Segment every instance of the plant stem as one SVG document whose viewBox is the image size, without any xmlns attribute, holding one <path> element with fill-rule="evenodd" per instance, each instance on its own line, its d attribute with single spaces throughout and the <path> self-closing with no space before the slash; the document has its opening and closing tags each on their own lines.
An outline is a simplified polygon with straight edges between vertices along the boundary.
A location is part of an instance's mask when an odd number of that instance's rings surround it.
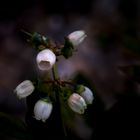
<svg viewBox="0 0 140 140">
<path fill-rule="evenodd" d="M 21 32 L 22 32 L 31 37 L 32 37 L 32 34 L 22 29 L 21 28 Z"/>
<path fill-rule="evenodd" d="M 62 114 L 62 111 L 60 99 L 60 94 L 59 96 L 60 92 L 60 88 L 59 85 L 54 85 L 55 87 L 56 98 L 58 106 L 59 111 L 62 124 L 64 135 L 64 136 L 68 136 L 67 135 L 64 122 Z M 58 78 L 57 73 L 56 64 L 54 64 L 52 70 L 53 78 L 55 82 Z"/>
<path fill-rule="evenodd" d="M 57 80 L 58 77 L 57 76 L 56 64 L 54 64 L 52 69 L 53 79 L 56 80 Z"/>
</svg>

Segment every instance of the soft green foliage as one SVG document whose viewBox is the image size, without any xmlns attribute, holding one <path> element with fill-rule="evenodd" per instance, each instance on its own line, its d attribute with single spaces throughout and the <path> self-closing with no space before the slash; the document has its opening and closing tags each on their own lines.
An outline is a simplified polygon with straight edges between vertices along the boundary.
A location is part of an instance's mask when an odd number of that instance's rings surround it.
<svg viewBox="0 0 140 140">
<path fill-rule="evenodd" d="M 37 49 L 38 49 L 38 46 L 41 45 L 47 45 L 47 43 L 48 39 L 45 37 L 40 35 L 40 34 L 36 32 L 35 31 L 32 35 L 31 39 L 30 39 L 33 44 L 34 44 Z"/>
<path fill-rule="evenodd" d="M 72 56 L 73 52 L 74 49 L 72 44 L 68 38 L 65 38 L 65 41 L 64 46 L 61 51 L 62 55 L 67 59 Z"/>
<path fill-rule="evenodd" d="M 76 88 L 76 92 L 78 93 L 82 93 L 85 89 L 84 85 L 77 85 Z"/>
</svg>

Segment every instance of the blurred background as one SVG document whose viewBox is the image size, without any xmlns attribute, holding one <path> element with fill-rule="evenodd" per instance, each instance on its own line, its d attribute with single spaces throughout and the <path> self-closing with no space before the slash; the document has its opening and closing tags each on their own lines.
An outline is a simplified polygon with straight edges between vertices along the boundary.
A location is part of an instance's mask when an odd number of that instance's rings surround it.
<svg viewBox="0 0 140 140">
<path fill-rule="evenodd" d="M 38 72 L 36 65 L 36 52 L 21 34 L 21 28 L 29 32 L 37 32 L 43 35 L 63 43 L 65 36 L 76 30 L 85 30 L 88 36 L 84 42 L 77 48 L 78 50 L 71 59 L 66 60 L 62 57 L 58 63 L 59 70 L 58 71 L 61 78 L 74 78 L 78 83 L 83 83 L 92 89 L 95 97 L 95 101 L 82 118 L 77 119 L 75 131 L 79 138 L 84 140 L 93 139 L 99 139 L 101 135 L 107 138 L 114 138 L 114 136 L 123 137 L 130 136 L 134 137 L 139 135 L 138 129 L 134 129 L 139 126 L 139 111 L 140 104 L 139 100 L 140 90 L 140 14 L 140 0 L 61 0 L 57 1 L 53 0 L 29 0 L 11 1 L 5 0 L 0 5 L 0 112 L 4 112 L 13 116 L 17 116 L 24 120 L 24 116 L 26 112 L 26 107 L 25 100 L 20 100 L 14 95 L 13 91 L 18 84 L 24 80 L 29 79 Z M 10 139 L 5 135 L 0 134 L 1 140 Z"/>
</svg>

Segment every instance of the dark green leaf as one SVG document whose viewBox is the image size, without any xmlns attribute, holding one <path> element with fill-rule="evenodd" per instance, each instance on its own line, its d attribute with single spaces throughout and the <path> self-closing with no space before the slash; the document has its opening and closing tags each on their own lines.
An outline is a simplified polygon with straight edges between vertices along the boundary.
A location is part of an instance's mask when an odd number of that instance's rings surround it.
<svg viewBox="0 0 140 140">
<path fill-rule="evenodd" d="M 35 46 L 35 49 L 39 50 L 43 50 L 45 47 L 46 45 L 47 47 L 49 39 L 43 36 L 36 32 L 35 32 L 32 34 L 31 41 Z M 40 47 L 39 48 L 40 45 L 45 45 Z"/>
<path fill-rule="evenodd" d="M 82 85 L 77 85 L 76 90 L 77 93 L 81 93 L 85 91 L 85 87 Z"/>
<path fill-rule="evenodd" d="M 34 32 L 32 36 L 31 41 L 35 46 L 37 46 L 41 45 L 42 39 L 41 35 L 36 32 Z"/>
<path fill-rule="evenodd" d="M 62 55 L 67 59 L 68 58 L 72 56 L 73 52 L 74 49 L 72 44 L 67 37 L 66 39 L 65 37 L 65 41 L 64 46 L 61 50 Z"/>
</svg>

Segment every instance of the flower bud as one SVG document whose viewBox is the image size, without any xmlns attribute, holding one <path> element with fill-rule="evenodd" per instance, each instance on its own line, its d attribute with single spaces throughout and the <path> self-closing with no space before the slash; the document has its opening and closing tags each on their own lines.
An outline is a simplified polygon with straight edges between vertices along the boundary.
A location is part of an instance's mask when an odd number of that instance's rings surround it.
<svg viewBox="0 0 140 140">
<path fill-rule="evenodd" d="M 47 102 L 43 100 L 38 100 L 40 101 L 37 101 L 34 107 L 34 114 L 36 119 L 38 120 L 42 120 L 44 122 L 48 119 L 52 111 L 52 109 L 53 107 L 51 102 Z"/>
<path fill-rule="evenodd" d="M 81 114 L 83 114 L 85 110 L 87 107 L 87 106 L 84 99 L 83 100 L 83 96 L 82 98 L 79 94 L 76 93 L 74 93 L 69 97 L 68 102 L 68 104 L 71 109 L 75 112 Z"/>
<path fill-rule="evenodd" d="M 24 81 L 18 85 L 14 91 L 18 97 L 19 99 L 24 98 L 28 96 L 33 92 L 35 88 L 33 84 L 30 80 L 26 80 Z"/>
<path fill-rule="evenodd" d="M 94 99 L 93 93 L 92 92 L 88 87 L 84 87 L 85 89 L 80 95 L 83 97 L 87 104 L 92 104 L 92 103 Z"/>
<path fill-rule="evenodd" d="M 73 45 L 73 46 L 77 46 L 84 40 L 87 35 L 86 36 L 85 31 L 81 30 L 77 31 L 75 31 L 68 35 L 68 37 L 70 41 Z"/>
<path fill-rule="evenodd" d="M 50 70 L 55 63 L 56 61 L 56 56 L 51 50 L 47 49 L 40 51 L 37 56 L 36 60 L 39 68 L 41 70 Z"/>
</svg>

